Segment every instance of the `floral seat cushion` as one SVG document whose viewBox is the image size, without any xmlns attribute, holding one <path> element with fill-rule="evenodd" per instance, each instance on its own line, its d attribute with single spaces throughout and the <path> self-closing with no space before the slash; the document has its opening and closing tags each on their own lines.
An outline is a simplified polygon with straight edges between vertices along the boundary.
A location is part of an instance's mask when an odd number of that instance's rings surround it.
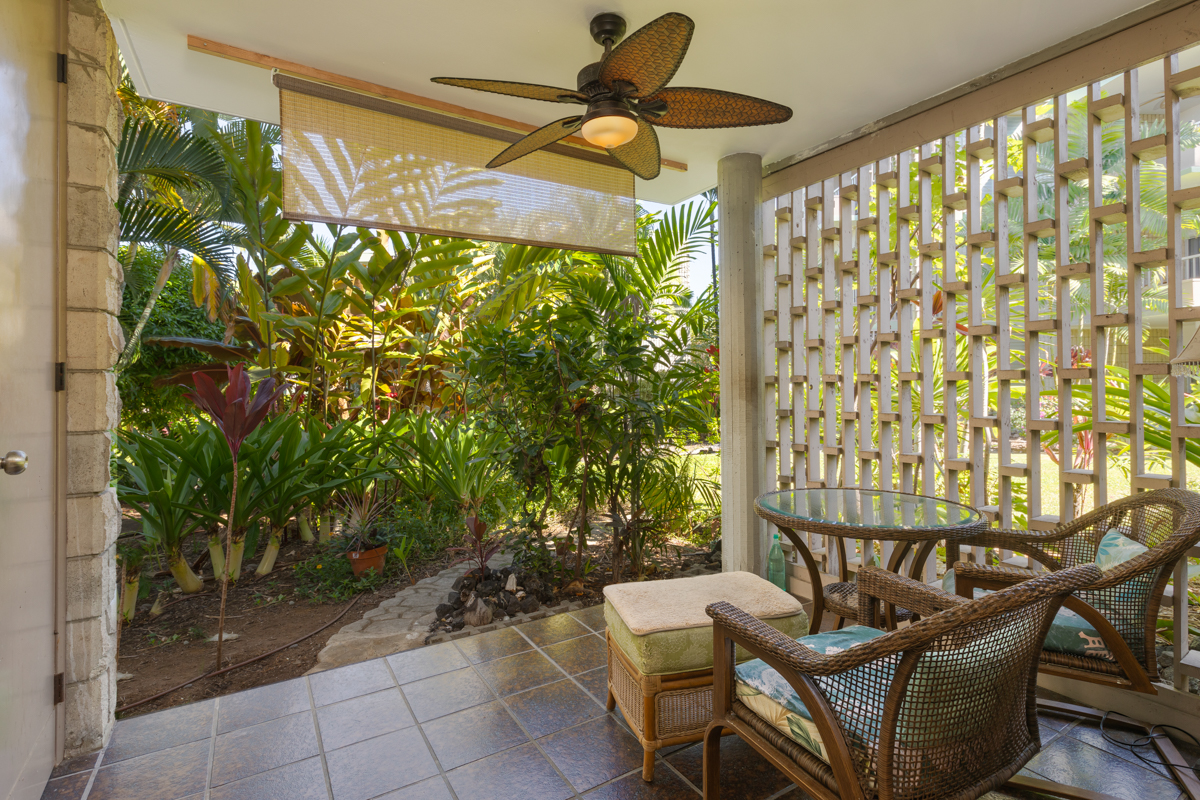
<svg viewBox="0 0 1200 800">
<path fill-rule="evenodd" d="M 753 712 L 784 734 L 822 759 L 827 758 L 820 734 L 809 712 L 792 686 L 775 670 L 758 658 L 735 666 L 734 680 L 737 699 Z M 800 643 L 821 654 L 834 654 L 882 635 L 883 631 L 864 626 L 852 626 L 843 629 L 815 634 L 797 639 Z M 859 708 L 864 717 L 871 717 L 877 721 L 882 718 L 883 708 Z M 889 662 L 860 668 L 891 670 L 894 665 Z"/>
<path fill-rule="evenodd" d="M 1045 640 L 1044 649 L 1054 652 L 1110 660 L 1115 660 L 1098 631 L 1080 615 L 1066 607 L 1062 607 L 1057 614 Z M 1115 528 L 1106 533 L 1099 543 L 1095 562 L 1102 570 L 1106 571 L 1146 552 L 1146 547 L 1122 534 Z M 954 572 L 952 568 L 943 576 L 942 587 L 946 592 L 955 593 Z M 977 588 L 974 593 L 977 598 L 988 592 Z"/>
</svg>

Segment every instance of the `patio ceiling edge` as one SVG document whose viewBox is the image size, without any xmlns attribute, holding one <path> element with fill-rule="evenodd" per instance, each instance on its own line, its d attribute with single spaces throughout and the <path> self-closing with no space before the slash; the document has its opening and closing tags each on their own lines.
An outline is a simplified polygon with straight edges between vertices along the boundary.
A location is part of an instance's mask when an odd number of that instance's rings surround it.
<svg viewBox="0 0 1200 800">
<path fill-rule="evenodd" d="M 777 196 L 814 183 L 829 175 L 854 169 L 875 158 L 871 153 L 884 141 L 888 153 L 914 146 L 939 137 L 942 132 L 961 123 L 987 120 L 1041 98 L 1065 91 L 1109 73 L 1121 72 L 1132 60 L 1147 61 L 1195 44 L 1192 32 L 1200 25 L 1200 0 L 1159 0 L 920 102 L 764 167 L 764 197 Z"/>
</svg>

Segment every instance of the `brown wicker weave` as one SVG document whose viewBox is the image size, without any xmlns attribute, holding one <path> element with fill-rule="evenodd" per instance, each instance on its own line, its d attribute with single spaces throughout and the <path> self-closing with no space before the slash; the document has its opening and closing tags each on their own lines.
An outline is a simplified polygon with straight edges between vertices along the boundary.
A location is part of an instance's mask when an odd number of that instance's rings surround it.
<svg viewBox="0 0 1200 800">
<path fill-rule="evenodd" d="M 855 616 L 858 605 L 857 590 L 850 574 L 845 542 L 846 538 L 880 539 L 898 542 L 887 568 L 899 574 L 908 555 L 919 548 L 912 562 L 911 576 L 917 577 L 939 540 L 946 540 L 948 564 L 957 559 L 959 541 L 977 534 L 986 529 L 987 523 L 981 514 L 977 521 L 959 525 L 902 528 L 892 527 L 873 528 L 838 524 L 834 522 L 803 519 L 778 513 L 764 503 L 767 498 L 780 493 L 772 492 L 756 498 L 755 507 L 757 515 L 773 524 L 788 538 L 804 561 L 814 596 L 810 624 L 812 631 L 820 631 L 825 609 L 839 617 L 838 628 L 847 620 L 863 622 Z M 832 537 L 838 549 L 839 582 L 826 586 L 819 594 L 816 588 L 822 586 L 819 569 L 806 543 L 795 533 L 795 527 L 811 534 Z M 898 622 L 912 620 L 912 612 L 903 608 L 889 607 L 886 612 L 888 626 L 894 629 Z M 924 496 L 888 490 L 890 494 L 917 497 Z"/>
<path fill-rule="evenodd" d="M 1176 566 L 1200 540 L 1200 495 L 1181 489 L 1162 489 L 1132 496 L 1107 504 L 1049 532 L 992 529 L 960 542 L 964 545 L 1006 549 L 1025 554 L 1053 573 L 1095 559 L 1100 540 L 1112 528 L 1150 548 L 1140 556 L 1106 571 L 1101 580 L 1065 601 L 1067 607 L 1084 617 L 1101 635 L 1112 658 L 1091 657 L 1045 651 L 1041 655 L 1040 672 L 1155 695 L 1158 668 L 1154 645 L 1157 619 L 1165 588 Z M 975 588 L 998 589 L 1031 579 L 1032 572 L 1014 567 L 956 563 L 956 592 L 969 597 Z M 1157 736 L 1152 740 L 1166 764 L 1186 763 L 1169 738 Z M 1190 770 L 1173 768 L 1174 774 L 1190 797 L 1200 800 L 1200 782 Z M 1096 720 L 1095 711 L 1081 707 L 1042 703 L 1044 710 Z M 1127 726 L 1147 731 L 1146 724 L 1125 719 Z"/>
<path fill-rule="evenodd" d="M 655 754 L 659 748 L 682 743 L 699 741 L 712 717 L 712 692 L 713 670 L 709 669 L 666 675 L 645 675 L 641 673 L 607 631 L 609 691 L 607 705 L 609 712 L 619 703 L 622 713 L 644 749 L 643 780 L 653 780 Z"/>
<path fill-rule="evenodd" d="M 824 610 L 839 617 L 838 629 L 842 626 L 845 620 L 858 621 L 859 617 L 859 598 L 856 582 L 837 582 L 825 586 L 823 591 L 824 599 Z M 898 622 L 907 622 L 913 619 L 913 613 L 907 609 L 901 608 L 895 608 L 895 617 Z"/>
<path fill-rule="evenodd" d="M 1094 587 L 1080 592 L 1066 605 L 1082 615 L 1101 633 L 1113 659 L 1090 658 L 1053 653 L 1043 654 L 1043 672 L 1127 688 L 1155 695 L 1153 683 L 1158 677 L 1154 646 L 1156 623 L 1164 591 L 1178 561 L 1200 541 L 1200 495 L 1181 489 L 1161 489 L 1124 498 L 1094 510 L 1050 532 L 988 530 L 962 541 L 962 545 L 1006 549 L 1024 553 L 1051 572 L 1094 560 L 1101 538 L 1112 528 L 1150 548 L 1146 553 L 1107 571 Z M 1030 579 L 1031 572 L 1014 567 L 956 563 L 956 592 L 967 597 L 973 588 L 999 588 Z"/>
<path fill-rule="evenodd" d="M 879 622 L 882 602 L 903 606 L 924 617 L 911 625 L 832 655 L 820 655 L 727 603 L 715 603 L 706 609 L 714 621 L 714 717 L 704 736 L 704 798 L 720 799 L 720 733 L 731 729 L 817 800 L 933 800 L 977 798 L 1009 781 L 1040 747 L 1034 692 L 1039 654 L 1053 617 L 1067 594 L 1095 583 L 1102 572 L 1092 563 L 1038 577 L 972 602 L 881 569 L 866 567 L 859 572 L 860 619 Z M 741 645 L 781 673 L 806 705 L 821 735 L 829 762 L 824 762 L 775 733 L 734 697 L 734 644 Z M 877 718 L 860 709 L 883 709 Z"/>
</svg>

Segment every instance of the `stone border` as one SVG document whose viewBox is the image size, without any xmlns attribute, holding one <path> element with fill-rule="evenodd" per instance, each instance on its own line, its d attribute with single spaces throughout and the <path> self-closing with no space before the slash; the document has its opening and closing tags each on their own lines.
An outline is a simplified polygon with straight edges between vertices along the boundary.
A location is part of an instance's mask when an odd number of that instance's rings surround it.
<svg viewBox="0 0 1200 800">
<path fill-rule="evenodd" d="M 523 612 L 500 620 L 496 620 L 487 625 L 475 627 L 465 627 L 459 631 L 438 633 L 427 636 L 424 643 L 430 645 L 453 640 L 457 640 L 519 624 L 573 611 L 580 610 L 586 606 L 580 601 L 563 601 L 553 606 L 540 608 L 536 611 L 527 613 Z"/>
<path fill-rule="evenodd" d="M 427 629 L 436 619 L 434 608 L 445 601 L 455 581 L 468 570 L 467 564 L 448 568 L 401 590 L 394 596 L 364 614 L 360 620 L 346 625 L 330 638 L 317 657 L 317 663 L 306 675 L 432 644 L 460 639 L 584 608 L 581 600 L 563 600 L 552 606 L 544 606 L 532 612 L 524 612 L 477 627 L 465 627 L 459 631 L 431 633 Z M 712 565 L 697 565 L 666 579 L 710 574 Z M 497 555 L 488 565 L 499 570 L 509 564 L 511 559 Z"/>
</svg>

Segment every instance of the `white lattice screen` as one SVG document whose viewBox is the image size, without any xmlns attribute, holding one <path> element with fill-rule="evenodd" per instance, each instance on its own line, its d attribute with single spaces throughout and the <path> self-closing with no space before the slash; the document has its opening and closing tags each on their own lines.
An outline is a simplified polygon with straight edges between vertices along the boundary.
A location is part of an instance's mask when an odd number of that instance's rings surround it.
<svg viewBox="0 0 1200 800">
<path fill-rule="evenodd" d="M 1193 384 L 1170 375 L 1167 361 L 1189 340 L 1200 318 L 1200 270 L 1191 270 L 1200 224 L 1200 53 L 1189 51 L 1164 57 L 1050 97 L 1029 96 L 1025 105 L 916 146 L 888 153 L 884 134 L 865 149 L 872 159 L 851 171 L 827 175 L 763 203 L 767 420 L 767 475 L 778 475 L 779 487 L 866 486 L 949 497 L 981 509 L 999 526 L 1045 530 L 1130 491 L 1188 485 L 1186 452 L 1200 453 L 1200 424 Z M 835 573 L 834 554 L 813 541 L 814 553 Z M 855 564 L 877 552 L 872 542 L 858 542 Z M 976 552 L 967 557 L 1009 559 L 1013 554 Z M 1186 593 L 1178 592 L 1176 611 L 1186 615 Z"/>
</svg>

